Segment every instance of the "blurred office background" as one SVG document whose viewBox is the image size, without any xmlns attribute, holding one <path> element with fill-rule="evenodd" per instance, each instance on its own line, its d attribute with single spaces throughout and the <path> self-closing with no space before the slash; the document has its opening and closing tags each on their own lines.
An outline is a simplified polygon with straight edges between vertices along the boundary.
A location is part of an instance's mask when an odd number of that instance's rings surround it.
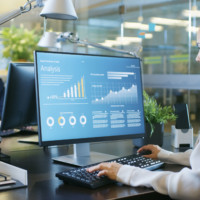
<svg viewBox="0 0 200 200">
<path fill-rule="evenodd" d="M 106 46 L 132 51 L 138 50 L 138 46 L 142 48 L 139 54 L 142 59 L 143 67 L 143 75 L 144 89 L 151 95 L 155 97 L 160 104 L 165 105 L 172 105 L 175 103 L 187 103 L 189 107 L 191 124 L 193 125 L 195 134 L 199 131 L 200 123 L 200 64 L 196 63 L 195 59 L 198 49 L 196 46 L 196 36 L 197 28 L 200 27 L 200 0 L 142 0 L 138 1 L 130 0 L 73 0 L 74 6 L 78 16 L 78 20 L 57 20 L 47 19 L 46 30 L 56 32 L 75 32 L 80 39 L 102 44 Z M 29 12 L 18 17 L 0 26 L 0 31 L 5 27 L 9 27 L 14 26 L 18 27 L 22 26 L 27 29 L 36 31 L 39 36 L 43 33 L 44 19 L 39 16 L 42 8 L 35 8 Z M 96 48 L 81 46 L 64 42 L 59 50 L 62 51 L 97 54 L 120 55 L 113 52 Z M 0 0 L 1 5 L 0 10 L 0 16 L 25 4 L 27 0 Z M 6 67 L 7 59 L 3 58 L 1 39 L 0 44 L 0 72 L 2 77 L 6 78 Z"/>
</svg>

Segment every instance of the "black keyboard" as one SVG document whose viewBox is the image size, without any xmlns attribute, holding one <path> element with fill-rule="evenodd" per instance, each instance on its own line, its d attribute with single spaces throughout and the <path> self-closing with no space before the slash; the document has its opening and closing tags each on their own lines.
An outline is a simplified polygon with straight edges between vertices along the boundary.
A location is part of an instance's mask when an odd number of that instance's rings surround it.
<svg viewBox="0 0 200 200">
<path fill-rule="evenodd" d="M 90 165 L 74 169 L 68 170 L 62 172 L 56 173 L 56 177 L 57 177 L 67 183 L 74 184 L 94 189 L 114 182 L 105 176 L 97 177 L 98 171 L 91 173 L 87 172 L 86 169 L 97 164 L 92 164 L 94 165 Z M 141 155 L 128 155 L 130 156 L 126 156 L 111 160 L 105 162 L 117 162 L 117 163 L 129 165 L 147 169 L 150 170 L 154 170 L 159 168 L 163 166 L 165 164 L 164 163 L 160 161 L 142 157 Z"/>
</svg>

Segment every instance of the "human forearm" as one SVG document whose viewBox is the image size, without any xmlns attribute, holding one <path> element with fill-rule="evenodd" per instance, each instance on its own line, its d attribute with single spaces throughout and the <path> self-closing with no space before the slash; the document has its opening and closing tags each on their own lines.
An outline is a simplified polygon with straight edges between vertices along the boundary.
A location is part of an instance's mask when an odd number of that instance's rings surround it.
<svg viewBox="0 0 200 200">
<path fill-rule="evenodd" d="M 158 154 L 158 159 L 159 159 L 167 163 L 175 164 L 179 164 L 187 166 L 190 166 L 190 161 L 189 159 L 192 152 L 192 150 L 191 149 L 187 151 L 184 152 L 174 153 L 173 152 L 162 149 L 161 150 Z"/>
<path fill-rule="evenodd" d="M 154 190 L 162 194 L 168 195 L 173 198 L 178 199 L 182 199 L 182 200 L 186 199 L 195 200 L 199 199 L 200 195 L 200 176 L 199 172 L 194 172 L 187 168 L 185 168 L 180 172 L 176 173 L 172 172 L 156 171 L 150 171 L 142 169 L 136 167 L 126 166 L 122 166 L 119 171 L 117 175 L 117 181 L 121 182 L 125 184 L 137 187 L 138 186 L 152 187 Z"/>
</svg>

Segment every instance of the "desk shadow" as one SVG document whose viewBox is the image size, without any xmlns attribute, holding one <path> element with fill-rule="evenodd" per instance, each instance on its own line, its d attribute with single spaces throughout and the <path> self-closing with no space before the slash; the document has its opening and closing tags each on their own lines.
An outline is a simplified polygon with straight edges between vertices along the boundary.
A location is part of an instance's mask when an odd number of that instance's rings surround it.
<svg viewBox="0 0 200 200">
<path fill-rule="evenodd" d="M 86 200 L 93 200 L 97 199 L 99 200 L 103 200 L 105 199 L 105 195 L 106 197 L 110 191 L 109 186 L 98 189 L 91 189 L 74 185 L 62 183 L 59 187 L 56 188 L 56 197 L 58 197 L 62 200 L 65 195 L 69 200 L 73 199 L 73 200 L 77 199 Z"/>
<path fill-rule="evenodd" d="M 92 200 L 96 200 L 115 199 L 119 199 L 124 198 L 128 199 L 129 197 L 132 198 L 142 193 L 142 194 L 146 193 L 150 193 L 154 190 L 141 187 L 135 188 L 117 183 L 110 184 L 96 189 L 90 189 L 78 186 L 62 183 L 56 190 L 56 197 L 60 197 L 62 198 L 67 195 L 67 199 L 71 199 Z"/>
<path fill-rule="evenodd" d="M 126 186 L 121 184 L 116 183 L 107 185 L 96 189 L 90 189 L 70 184 L 63 183 L 62 181 L 58 180 L 43 180 L 45 181 L 40 181 L 35 183 L 29 190 L 29 194 L 28 195 L 30 200 L 42 200 L 46 199 L 51 200 L 61 200 L 65 199 L 70 200 L 74 200 L 78 199 L 85 200 L 95 200 L 116 199 L 120 199 L 124 198 L 129 199 L 133 198 L 136 200 L 144 200 L 142 199 L 154 200 L 156 196 L 157 198 L 156 199 L 171 199 L 167 197 L 163 198 L 163 196 L 157 193 L 152 189 L 151 188 L 139 187 L 135 188 L 135 187 Z"/>
</svg>

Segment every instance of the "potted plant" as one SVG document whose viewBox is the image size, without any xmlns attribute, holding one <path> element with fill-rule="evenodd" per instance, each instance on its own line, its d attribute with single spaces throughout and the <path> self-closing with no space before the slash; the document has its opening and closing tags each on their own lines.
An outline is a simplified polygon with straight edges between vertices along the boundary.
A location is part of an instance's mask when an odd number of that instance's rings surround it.
<svg viewBox="0 0 200 200">
<path fill-rule="evenodd" d="M 2 43 L 4 47 L 3 52 L 3 57 L 10 59 L 8 60 L 17 61 L 28 61 L 33 62 L 34 58 L 33 53 L 33 51 L 37 49 L 37 44 L 40 38 L 40 36 L 35 33 L 35 30 L 30 30 L 30 31 L 26 29 L 22 26 L 20 28 L 14 27 L 16 26 L 12 26 L 10 27 L 6 27 L 2 29 L 1 34 L 1 38 L 3 39 Z"/>
<path fill-rule="evenodd" d="M 164 125 L 165 124 L 170 121 L 174 121 L 176 120 L 176 116 L 172 107 L 173 106 L 162 106 L 158 104 L 155 98 L 151 97 L 144 91 L 143 90 L 144 104 L 144 113 L 146 125 L 146 132 L 145 136 L 142 141 L 134 143 L 137 146 L 141 146 L 145 144 L 156 144 L 160 146 L 164 145 L 163 144 L 163 141 Z"/>
</svg>

